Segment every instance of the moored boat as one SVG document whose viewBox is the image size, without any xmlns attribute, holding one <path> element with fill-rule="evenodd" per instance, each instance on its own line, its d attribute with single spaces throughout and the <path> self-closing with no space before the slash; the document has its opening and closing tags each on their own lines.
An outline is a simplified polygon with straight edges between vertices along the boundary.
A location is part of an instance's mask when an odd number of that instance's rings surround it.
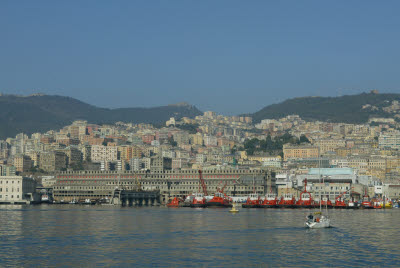
<svg viewBox="0 0 400 268">
<path fill-rule="evenodd" d="M 260 200 L 262 201 L 260 205 L 258 205 L 262 208 L 277 208 L 278 206 L 278 199 L 276 194 L 274 193 L 269 193 L 265 196 L 264 200 Z"/>
<path fill-rule="evenodd" d="M 370 198 L 366 191 L 365 192 L 361 205 L 361 208 L 366 209 L 372 209 L 374 208 L 373 203 Z"/>
<path fill-rule="evenodd" d="M 296 200 L 292 193 L 285 193 L 281 198 L 278 204 L 278 207 L 283 208 L 294 208 L 295 206 Z"/>
<path fill-rule="evenodd" d="M 311 192 L 310 194 L 307 190 L 307 178 L 304 182 L 304 188 L 303 192 L 301 192 L 299 200 L 295 204 L 297 208 L 314 208 L 316 205 L 312 197 Z"/>
<path fill-rule="evenodd" d="M 343 198 L 344 194 L 348 191 L 346 191 L 344 192 L 335 198 L 335 204 L 332 206 L 335 208 L 342 208 L 344 209 L 348 207 L 348 205 L 345 201 L 344 196 Z"/>
<path fill-rule="evenodd" d="M 333 206 L 332 202 L 326 197 L 323 197 L 321 201 L 321 206 L 329 208 L 332 208 Z"/>
<path fill-rule="evenodd" d="M 192 203 L 191 202 L 190 207 L 206 207 L 206 199 L 203 193 L 194 193 L 193 195 L 194 197 Z"/>
<path fill-rule="evenodd" d="M 177 197 L 173 198 L 168 204 L 167 202 L 167 207 L 179 207 L 180 205 L 180 201 L 182 201 L 178 198 Z"/>
<path fill-rule="evenodd" d="M 206 206 L 209 207 L 231 207 L 232 205 L 232 200 L 225 194 L 221 192 L 216 192 L 214 195 L 214 196 L 210 201 L 206 202 Z"/>
<path fill-rule="evenodd" d="M 242 207 L 245 208 L 255 208 L 259 207 L 259 206 L 261 202 L 259 194 L 253 193 L 249 195 L 246 201 L 246 203 L 242 204 Z"/>
</svg>

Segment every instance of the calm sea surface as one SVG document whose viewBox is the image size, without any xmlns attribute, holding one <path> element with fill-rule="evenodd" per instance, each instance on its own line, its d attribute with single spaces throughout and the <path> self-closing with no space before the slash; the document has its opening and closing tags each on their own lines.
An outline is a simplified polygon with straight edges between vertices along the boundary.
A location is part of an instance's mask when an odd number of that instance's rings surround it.
<svg viewBox="0 0 400 268">
<path fill-rule="evenodd" d="M 292 266 L 296 267 L 347 266 L 351 267 L 366 266 L 370 267 L 385 266 L 400 267 L 400 223 L 400 209 L 383 210 L 330 210 L 329 214 L 332 219 L 334 228 L 315 230 L 308 230 L 303 227 L 307 210 L 275 209 L 241 209 L 238 214 L 232 215 L 225 209 L 206 209 L 147 207 L 137 208 L 129 207 L 66 205 L 16 206 L 1 205 L 0 210 L 0 267 L 46 267 L 51 266 L 64 267 L 123 266 L 150 267 L 205 266 L 210 267 L 233 266 L 237 267 L 258 266 Z"/>
</svg>

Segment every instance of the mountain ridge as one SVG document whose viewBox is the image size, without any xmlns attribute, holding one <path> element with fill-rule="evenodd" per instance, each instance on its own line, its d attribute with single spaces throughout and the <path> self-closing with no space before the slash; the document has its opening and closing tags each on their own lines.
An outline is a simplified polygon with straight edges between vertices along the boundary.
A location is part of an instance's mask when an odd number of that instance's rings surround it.
<svg viewBox="0 0 400 268">
<path fill-rule="evenodd" d="M 264 119 L 276 119 L 284 117 L 291 114 L 297 114 L 302 118 L 306 120 L 316 120 L 333 122 L 352 123 L 366 123 L 370 117 L 387 117 L 395 115 L 387 111 L 383 108 L 390 106 L 393 101 L 400 101 L 400 94 L 394 93 L 379 93 L 372 91 L 355 95 L 345 95 L 337 97 L 321 97 L 317 96 L 307 97 L 300 97 L 289 99 L 277 104 L 271 104 L 254 113 L 248 115 L 253 118 L 253 122 L 257 123 Z"/>
<path fill-rule="evenodd" d="M 71 97 L 55 95 L 35 94 L 27 96 L 8 95 L 0 94 L 0 140 L 9 137 L 13 137 L 17 134 L 22 132 L 27 134 L 31 134 L 37 132 L 45 132 L 52 129 L 57 129 L 69 124 L 76 120 L 86 120 L 91 123 L 114 123 L 118 121 L 137 123 L 149 123 L 158 124 L 163 123 L 171 117 L 175 117 L 179 119 L 183 117 L 193 117 L 203 113 L 193 105 L 170 105 L 146 108 L 142 107 L 118 108 L 114 109 L 98 107 L 84 102 Z"/>
</svg>

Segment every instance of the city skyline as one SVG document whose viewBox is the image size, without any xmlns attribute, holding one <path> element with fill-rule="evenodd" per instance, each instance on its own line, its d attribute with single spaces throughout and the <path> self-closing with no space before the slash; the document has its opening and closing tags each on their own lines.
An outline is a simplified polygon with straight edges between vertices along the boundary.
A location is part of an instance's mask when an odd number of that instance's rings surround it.
<svg viewBox="0 0 400 268">
<path fill-rule="evenodd" d="M 278 103 L 291 97 L 310 96 L 333 96 L 362 93 L 376 88 L 381 92 L 398 92 L 399 77 L 395 72 L 399 60 L 397 50 L 400 40 L 396 34 L 400 21 L 395 11 L 400 4 L 393 1 L 380 4 L 367 1 L 347 3 L 321 3 L 313 0 L 307 4 L 293 2 L 289 4 L 261 2 L 255 2 L 251 5 L 238 2 L 185 2 L 129 2 L 109 3 L 100 1 L 81 3 L 53 3 L 49 1 L 16 3 L 11 1 L 3 1 L 0 5 L 0 31 L 5 41 L 0 44 L 2 80 L 0 84 L 0 91 L 9 94 L 29 94 L 40 92 L 52 95 L 67 95 L 97 106 L 110 108 L 125 107 L 148 107 L 161 106 L 184 101 L 196 106 L 202 111 L 211 110 L 228 115 L 254 112 L 272 103 Z"/>
</svg>

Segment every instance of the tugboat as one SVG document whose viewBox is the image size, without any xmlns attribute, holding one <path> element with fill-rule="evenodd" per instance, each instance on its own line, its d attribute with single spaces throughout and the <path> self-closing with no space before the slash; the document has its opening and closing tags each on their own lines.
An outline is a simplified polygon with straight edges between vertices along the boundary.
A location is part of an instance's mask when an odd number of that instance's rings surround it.
<svg viewBox="0 0 400 268">
<path fill-rule="evenodd" d="M 292 193 L 285 193 L 281 198 L 278 204 L 278 207 L 283 208 L 294 208 L 295 206 L 296 200 Z"/>
<path fill-rule="evenodd" d="M 303 208 L 314 208 L 315 206 L 314 200 L 313 199 L 311 195 L 312 194 L 308 192 L 306 188 L 307 188 L 307 179 L 305 179 L 304 182 L 304 191 L 300 194 L 300 198 L 296 203 L 296 207 Z"/>
<path fill-rule="evenodd" d="M 206 202 L 206 206 L 209 207 L 232 207 L 232 202 L 231 198 L 230 198 L 223 193 L 221 192 L 216 192 L 214 195 L 214 196 L 210 201 Z"/>
<path fill-rule="evenodd" d="M 176 197 L 170 201 L 167 205 L 167 207 L 179 207 L 180 205 L 180 201 L 182 201 L 178 198 Z"/>
<path fill-rule="evenodd" d="M 242 204 L 242 207 L 245 208 L 255 208 L 259 207 L 259 206 L 261 202 L 259 194 L 253 193 L 248 196 L 246 203 Z"/>
<path fill-rule="evenodd" d="M 324 197 L 323 197 L 321 201 L 321 205 L 324 206 L 326 206 L 328 208 L 332 208 L 333 206 L 332 202 L 328 199 L 330 198 Z"/>
<path fill-rule="evenodd" d="M 198 192 L 193 194 L 193 199 L 191 203 L 190 202 L 190 207 L 200 207 L 202 208 L 207 206 L 206 201 L 206 197 L 208 194 L 206 185 L 203 178 L 202 177 L 202 172 L 203 171 L 199 170 L 199 187 Z M 200 192 L 202 187 L 203 191 L 203 193 Z"/>
<path fill-rule="evenodd" d="M 353 198 L 352 200 L 349 201 L 348 204 L 347 208 L 350 209 L 358 209 L 359 207 L 359 203 L 355 202 Z"/>
<path fill-rule="evenodd" d="M 370 199 L 369 195 L 367 194 L 367 190 L 365 190 L 365 195 L 364 193 L 362 204 L 361 202 L 361 207 L 364 209 L 372 209 L 374 208 L 373 204 Z"/>
<path fill-rule="evenodd" d="M 193 195 L 194 197 L 192 203 L 191 202 L 190 207 L 198 207 L 196 208 L 202 207 L 200 208 L 206 207 L 206 199 L 203 193 L 194 193 Z"/>
<path fill-rule="evenodd" d="M 194 195 L 192 194 L 187 196 L 186 197 L 182 203 L 182 207 L 190 207 L 194 199 Z"/>
<path fill-rule="evenodd" d="M 335 203 L 333 207 L 336 208 L 347 208 L 348 206 L 345 201 L 343 197 L 343 195 L 348 191 L 344 192 L 335 198 Z"/>
<path fill-rule="evenodd" d="M 383 201 L 379 199 L 372 199 L 371 202 L 373 206 L 374 209 L 382 209 L 383 207 Z"/>
<path fill-rule="evenodd" d="M 260 205 L 261 208 L 277 208 L 278 206 L 278 199 L 276 194 L 271 192 L 272 193 L 267 194 L 264 199 Z"/>
<path fill-rule="evenodd" d="M 228 197 L 224 192 L 224 190 L 227 184 L 227 181 L 224 186 L 220 189 L 218 188 L 216 193 L 215 193 L 213 198 L 210 201 L 206 202 L 208 208 L 209 207 L 232 207 L 232 198 Z"/>
</svg>

